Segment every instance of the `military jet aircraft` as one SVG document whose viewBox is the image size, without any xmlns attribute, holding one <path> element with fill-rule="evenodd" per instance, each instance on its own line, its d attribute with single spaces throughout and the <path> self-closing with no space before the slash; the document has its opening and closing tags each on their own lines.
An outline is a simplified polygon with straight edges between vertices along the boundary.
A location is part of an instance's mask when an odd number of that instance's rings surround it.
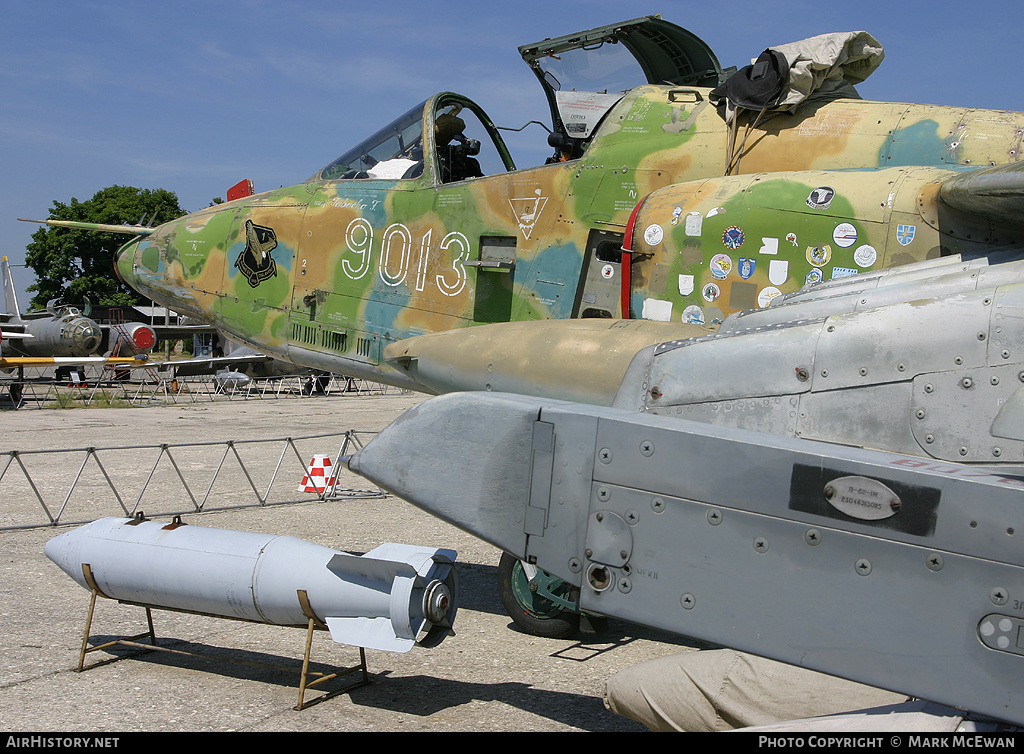
<svg viewBox="0 0 1024 754">
<path fill-rule="evenodd" d="M 142 323 L 134 322 L 114 326 L 99 325 L 76 307 L 63 305 L 58 300 L 51 301 L 44 312 L 22 314 L 15 291 L 8 258 L 4 256 L 0 261 L 0 274 L 3 278 L 5 312 L 0 315 L 3 332 L 0 342 L 9 353 L 6 358 L 0 357 L 0 367 L 32 366 L 65 363 L 75 364 L 108 361 L 112 358 L 124 363 L 136 363 L 138 356 L 146 356 L 157 343 L 154 329 Z"/>
<path fill-rule="evenodd" d="M 115 326 L 99 325 L 75 307 L 59 305 L 59 301 L 51 301 L 44 312 L 22 315 L 18 302 L 8 259 L 5 255 L 0 260 L 0 275 L 3 279 L 5 312 L 0 315 L 0 371 L 10 373 L 18 370 L 18 379 L 8 382 L 8 390 L 12 404 L 17 408 L 21 403 L 25 367 L 41 367 L 56 366 L 60 369 L 69 369 L 87 364 L 107 364 L 125 367 L 144 366 L 156 340 L 153 329 L 141 323 L 123 323 Z"/>
<path fill-rule="evenodd" d="M 806 284 L 953 253 L 991 250 L 1014 241 L 1013 216 L 987 200 L 1017 183 L 1024 114 L 863 100 L 853 89 L 883 58 L 879 43 L 863 32 L 784 48 L 729 77 L 705 42 L 670 22 L 651 16 L 521 47 L 519 52 L 539 78 L 550 109 L 552 157 L 544 166 L 516 167 L 496 127 L 478 104 L 459 94 L 443 92 L 422 102 L 297 185 L 235 199 L 153 228 L 108 225 L 105 229 L 136 235 L 117 255 L 117 272 L 130 286 L 163 305 L 210 323 L 233 340 L 302 366 L 416 388 L 419 384 L 381 359 L 385 347 L 410 336 L 492 322 L 574 318 L 633 318 L 699 325 L 719 322 L 732 312 L 761 306 Z M 822 62 L 822 47 L 841 51 Z"/>
<path fill-rule="evenodd" d="M 517 169 L 495 127 L 476 103 L 448 91 L 430 98 L 298 185 L 241 198 L 135 234 L 116 259 L 121 278 L 154 300 L 207 321 L 241 342 L 301 364 L 433 392 L 477 390 L 427 401 L 349 460 L 352 468 L 554 577 L 577 590 L 579 608 L 647 623 L 794 663 L 1021 722 L 1018 509 L 1024 440 L 1020 350 L 1021 150 L 1024 114 L 861 100 L 852 89 L 881 59 L 881 48 L 863 32 L 770 50 L 730 77 L 699 38 L 655 16 L 520 47 L 542 84 L 551 110 L 550 163 Z M 821 48 L 839 51 L 822 63 Z"/>
<path fill-rule="evenodd" d="M 550 109 L 552 158 L 541 166 L 515 167 L 498 129 L 478 104 L 453 92 L 438 93 L 352 148 L 301 184 L 233 200 L 154 228 L 106 227 L 136 236 L 117 255 L 118 274 L 148 298 L 212 324 L 234 340 L 298 364 L 431 392 L 450 390 L 463 379 L 482 389 L 507 389 L 520 377 L 528 388 L 542 372 L 568 390 L 593 386 L 591 401 L 610 401 L 638 348 L 708 334 L 732 313 L 761 309 L 808 284 L 830 286 L 911 262 L 1019 252 L 1021 234 L 1015 209 L 1021 186 L 1020 152 L 1024 121 L 1021 113 L 862 100 L 854 89 L 882 60 L 881 46 L 860 31 L 773 48 L 731 76 L 697 36 L 654 15 L 520 47 L 520 53 L 540 81 Z M 430 334 L 499 321 L 519 328 L 537 374 L 501 368 L 495 380 L 472 381 L 495 370 L 492 362 L 456 368 Z M 567 327 L 531 329 L 532 320 L 585 319 L 565 325 L 602 335 L 596 338 L 566 337 Z M 550 346 L 552 336 L 573 349 L 566 358 Z M 477 336 L 474 327 L 454 342 Z"/>
</svg>

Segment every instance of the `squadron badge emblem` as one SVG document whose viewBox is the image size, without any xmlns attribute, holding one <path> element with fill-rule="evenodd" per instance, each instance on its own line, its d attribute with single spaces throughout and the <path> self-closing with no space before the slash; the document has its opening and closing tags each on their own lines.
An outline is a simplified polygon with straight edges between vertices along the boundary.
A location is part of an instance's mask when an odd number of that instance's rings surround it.
<svg viewBox="0 0 1024 754">
<path fill-rule="evenodd" d="M 270 253 L 277 245 L 276 235 L 272 228 L 255 224 L 250 220 L 246 220 L 245 226 L 246 246 L 236 261 L 235 266 L 247 279 L 251 287 L 255 288 L 262 282 L 277 275 L 276 265 Z"/>
<path fill-rule="evenodd" d="M 898 224 L 897 227 L 897 240 L 901 245 L 906 246 L 912 242 L 916 233 L 916 225 Z"/>
</svg>

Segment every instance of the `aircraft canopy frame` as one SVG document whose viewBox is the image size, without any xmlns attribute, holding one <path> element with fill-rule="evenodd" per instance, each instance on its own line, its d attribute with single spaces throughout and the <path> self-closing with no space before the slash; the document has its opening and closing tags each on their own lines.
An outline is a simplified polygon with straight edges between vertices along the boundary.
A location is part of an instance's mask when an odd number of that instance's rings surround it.
<svg viewBox="0 0 1024 754">
<path fill-rule="evenodd" d="M 689 31 L 662 19 L 660 15 L 651 15 L 612 25 L 602 27 L 518 47 L 520 54 L 540 80 L 548 101 L 556 131 L 566 132 L 555 93 L 569 89 L 607 94 L 620 93 L 645 83 L 687 86 L 716 87 L 723 81 L 726 75 L 713 51 L 704 41 Z M 618 58 L 632 57 L 646 81 L 618 78 L 626 72 L 620 61 L 614 73 L 599 89 L 594 83 L 593 73 L 612 70 L 606 45 L 620 45 L 629 55 L 619 53 Z M 565 80 L 567 73 L 572 79 Z"/>
<path fill-rule="evenodd" d="M 384 180 L 425 178 L 431 184 L 440 184 L 472 177 L 471 173 L 461 174 L 452 168 L 452 163 L 468 162 L 479 153 L 481 143 L 485 144 L 489 153 L 488 174 L 515 170 L 516 166 L 496 127 L 479 105 L 464 96 L 451 92 L 441 92 L 419 103 L 321 169 L 311 180 L 327 181 L 361 179 Z M 477 138 L 467 138 L 467 134 Z"/>
</svg>

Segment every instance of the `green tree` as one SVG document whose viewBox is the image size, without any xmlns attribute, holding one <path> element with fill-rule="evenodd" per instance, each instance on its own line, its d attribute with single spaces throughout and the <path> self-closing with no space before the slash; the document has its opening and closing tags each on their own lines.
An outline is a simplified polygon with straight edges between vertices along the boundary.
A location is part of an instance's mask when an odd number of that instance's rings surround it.
<svg viewBox="0 0 1024 754">
<path fill-rule="evenodd" d="M 32 235 L 33 241 L 27 246 L 26 265 L 35 271 L 38 280 L 26 290 L 35 293 L 29 305 L 40 309 L 51 299 L 63 299 L 66 303 L 81 305 L 86 298 L 93 304 L 116 306 L 129 306 L 143 301 L 139 295 L 119 281 L 114 271 L 114 261 L 117 250 L 129 240 L 127 236 L 114 233 L 54 227 L 43 227 Z M 89 200 L 80 203 L 75 197 L 67 204 L 54 200 L 48 219 L 110 224 L 139 223 L 145 218 L 147 226 L 163 223 L 184 215 L 175 193 L 162 189 L 142 189 L 126 186 L 112 186 L 100 190 Z"/>
</svg>

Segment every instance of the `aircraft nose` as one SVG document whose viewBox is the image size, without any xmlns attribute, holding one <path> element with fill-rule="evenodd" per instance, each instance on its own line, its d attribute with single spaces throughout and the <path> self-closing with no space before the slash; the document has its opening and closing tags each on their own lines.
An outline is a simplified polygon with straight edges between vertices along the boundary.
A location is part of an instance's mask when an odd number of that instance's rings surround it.
<svg viewBox="0 0 1024 754">
<path fill-rule="evenodd" d="M 73 343 L 77 352 L 80 349 L 88 354 L 92 354 L 99 346 L 101 341 L 101 333 L 99 329 L 92 321 L 85 318 L 81 318 L 73 321 L 65 331 L 66 335 Z"/>
<path fill-rule="evenodd" d="M 124 245 L 116 252 L 114 259 L 114 269 L 116 277 L 124 284 L 130 286 L 133 279 L 132 273 L 137 249 L 139 244 L 139 239 L 135 238 Z"/>
</svg>

